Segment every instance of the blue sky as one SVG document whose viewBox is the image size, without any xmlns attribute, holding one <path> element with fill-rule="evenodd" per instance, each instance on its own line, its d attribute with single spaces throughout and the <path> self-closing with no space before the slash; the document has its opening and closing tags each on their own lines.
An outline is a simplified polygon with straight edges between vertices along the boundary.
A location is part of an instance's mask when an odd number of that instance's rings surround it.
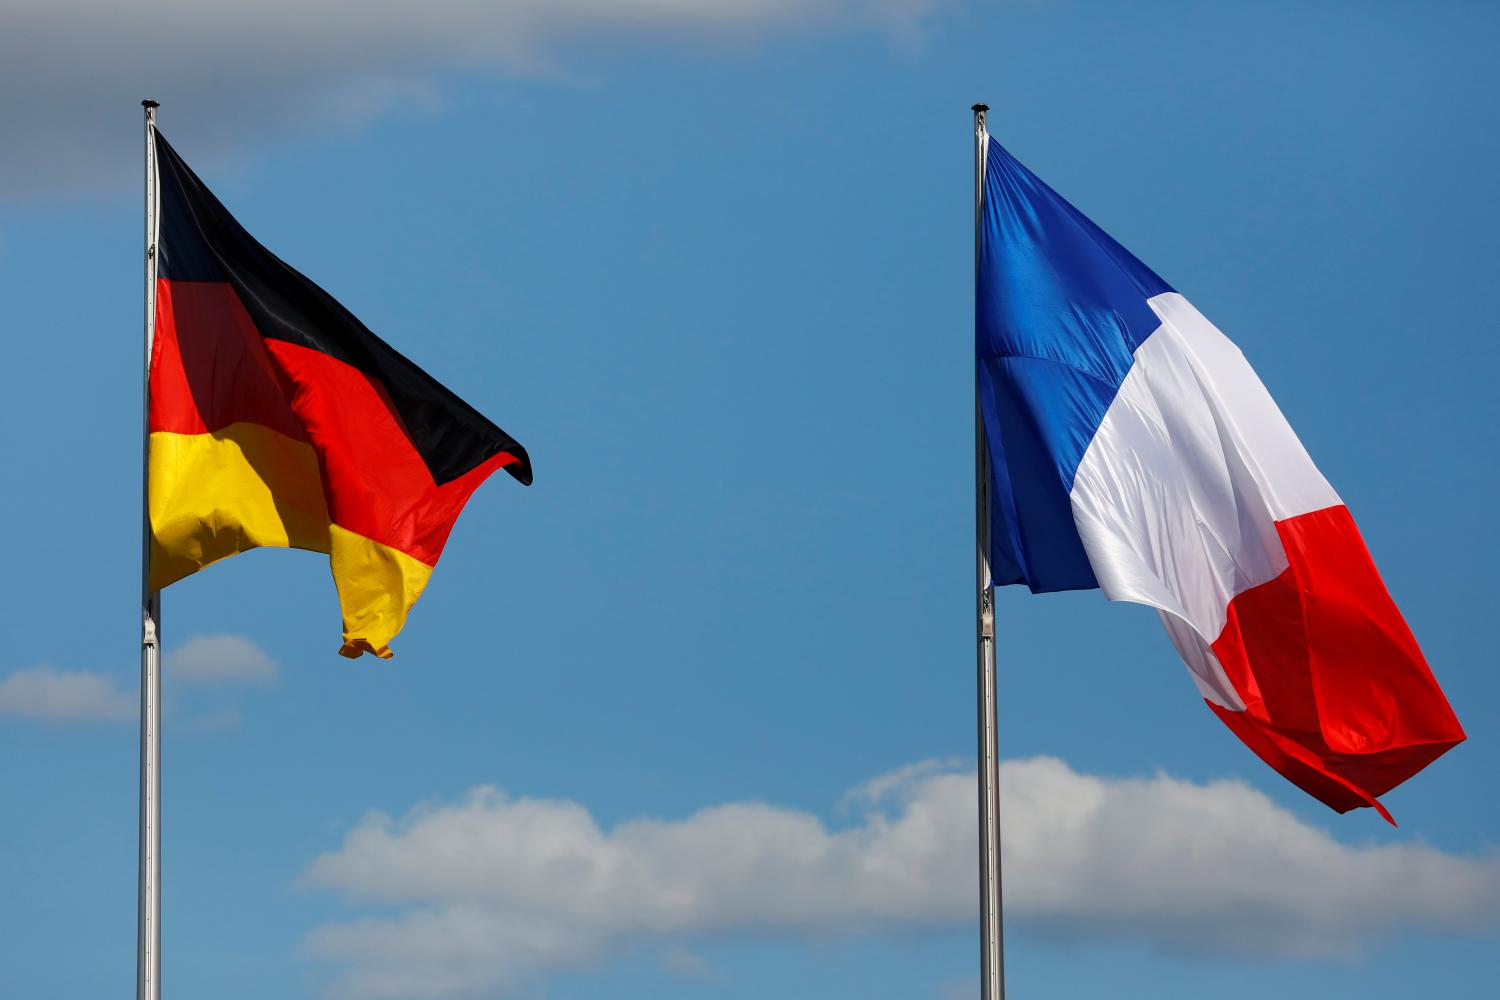
<svg viewBox="0 0 1500 1000">
<path fill-rule="evenodd" d="M 1000 597 L 1000 725 L 1006 780 L 1009 981 L 1017 997 L 1265 997 L 1491 995 L 1500 892 L 1494 787 L 1500 682 L 1486 623 L 1496 602 L 1493 280 L 1500 261 L 1494 7 L 1479 3 L 1158 3 L 724 0 L 696 5 L 515 0 L 486 12 L 443 0 L 409 11 L 268 3 L 249 13 L 161 0 L 126 17 L 93 0 L 10 6 L 0 52 L 13 140 L 0 159 L 0 258 L 10 310 L 2 513 L 12 529 L 0 716 L 5 982 L 18 996 L 71 997 L 128 991 L 134 975 L 140 301 L 139 98 L 160 99 L 162 129 L 251 231 L 527 445 L 537 470 L 529 491 L 500 476 L 475 495 L 389 664 L 338 658 L 338 605 L 321 556 L 255 551 L 166 592 L 164 983 L 170 997 L 959 997 L 978 993 L 972 842 L 971 102 L 986 100 L 1000 141 L 1186 295 L 1242 347 L 1351 511 L 1471 738 L 1387 800 L 1399 831 L 1366 810 L 1339 818 L 1265 768 L 1207 712 L 1151 612 L 1088 594 Z"/>
</svg>

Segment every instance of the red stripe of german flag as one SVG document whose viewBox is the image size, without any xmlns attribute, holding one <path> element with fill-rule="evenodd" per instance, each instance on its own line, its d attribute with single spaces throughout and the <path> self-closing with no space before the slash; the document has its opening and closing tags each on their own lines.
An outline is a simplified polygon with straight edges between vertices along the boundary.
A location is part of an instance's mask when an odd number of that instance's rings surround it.
<svg viewBox="0 0 1500 1000">
<path fill-rule="evenodd" d="M 152 531 L 151 586 L 160 589 L 226 556 L 260 546 L 296 547 L 329 554 L 344 618 L 343 654 L 390 656 L 389 644 L 420 594 L 466 500 L 491 473 L 502 466 L 526 484 L 531 480 L 529 458 L 519 444 L 370 332 L 332 298 L 250 238 L 158 134 L 161 219 L 155 330 L 149 384 L 148 508 Z"/>
</svg>

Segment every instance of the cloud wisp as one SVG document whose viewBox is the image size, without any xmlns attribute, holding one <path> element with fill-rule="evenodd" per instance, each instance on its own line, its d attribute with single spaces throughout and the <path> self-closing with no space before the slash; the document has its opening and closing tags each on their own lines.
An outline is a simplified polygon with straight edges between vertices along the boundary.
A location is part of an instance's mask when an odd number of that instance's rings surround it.
<svg viewBox="0 0 1500 1000">
<path fill-rule="evenodd" d="M 304 881 L 386 913 L 318 928 L 308 938 L 309 949 L 342 970 L 334 993 L 362 998 L 471 996 L 509 991 L 551 971 L 596 961 L 632 946 L 673 950 L 700 940 L 738 933 L 817 935 L 964 926 L 974 917 L 975 794 L 972 776 L 928 762 L 873 780 L 844 799 L 863 809 L 856 822 L 834 829 L 812 814 L 751 801 L 715 806 L 678 820 L 637 819 L 603 830 L 584 807 L 568 800 L 515 799 L 494 788 L 476 788 L 458 802 L 421 805 L 397 820 L 377 812 L 364 818 L 339 847 L 312 862 Z M 1087 776 L 1050 757 L 1002 766 L 1009 926 L 1064 940 L 1136 942 L 1165 953 L 1253 958 L 1314 958 L 1352 955 L 1396 930 L 1492 930 L 1500 916 L 1500 857 L 1452 855 L 1411 842 L 1352 847 L 1299 820 L 1240 782 L 1189 783 L 1164 776 L 1128 779 Z"/>
<path fill-rule="evenodd" d="M 40 665 L 15 671 L 0 681 L 0 715 L 57 723 L 127 722 L 137 716 L 139 709 L 136 693 L 121 689 L 111 677 L 86 671 L 71 671 Z"/>
<path fill-rule="evenodd" d="M 422 4 L 370 3 L 353 0 L 263 0 L 255 4 L 205 4 L 191 0 L 141 0 L 128 6 L 100 0 L 0 0 L 0 85 L 10 94 L 33 96 L 10 104 L 15 139 L 0 150 L 0 189 L 12 197 L 69 191 L 102 183 L 118 186 L 138 177 L 139 161 L 121 152 L 138 147 L 135 101 L 148 96 L 162 101 L 170 122 L 189 123 L 197 156 L 247 147 L 272 133 L 358 121 L 406 102 L 425 109 L 436 99 L 442 76 L 464 72 L 535 75 L 552 71 L 562 54 L 582 47 L 659 42 L 727 44 L 811 31 L 870 30 L 906 37 L 941 0 L 429 0 Z"/>
<path fill-rule="evenodd" d="M 115 675 L 100 672 L 63 670 L 45 664 L 17 670 L 0 680 L 0 715 L 56 723 L 124 723 L 137 719 L 139 711 L 138 691 L 123 688 Z M 266 684 L 277 678 L 277 663 L 250 639 L 236 634 L 192 637 L 165 654 L 168 706 L 175 702 L 173 689 L 178 681 L 196 686 Z M 238 723 L 238 714 L 227 708 L 193 719 L 191 727 L 204 731 L 231 728 Z"/>
<path fill-rule="evenodd" d="M 256 644 L 244 636 L 229 634 L 218 634 L 192 637 L 174 649 L 168 649 L 164 659 L 164 670 L 174 679 L 197 684 L 266 684 L 275 680 L 278 670 L 275 661 Z"/>
</svg>

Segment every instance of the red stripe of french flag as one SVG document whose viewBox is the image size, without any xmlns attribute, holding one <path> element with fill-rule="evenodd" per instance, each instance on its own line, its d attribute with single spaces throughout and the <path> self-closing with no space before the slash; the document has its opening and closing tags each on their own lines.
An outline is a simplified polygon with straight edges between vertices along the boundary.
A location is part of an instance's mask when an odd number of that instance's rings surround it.
<svg viewBox="0 0 1500 1000">
<path fill-rule="evenodd" d="M 1134 363 L 1081 461 L 1071 495 L 1075 524 L 1106 597 L 1156 607 L 1201 692 L 1215 712 L 1257 755 L 1298 786 L 1340 812 L 1368 804 L 1392 818 L 1375 799 L 1464 739 L 1464 733 L 1383 583 L 1345 506 L 1319 472 L 1243 355 L 1182 296 L 1171 292 L 1149 300 L 1163 324 L 1135 352 Z"/>
</svg>

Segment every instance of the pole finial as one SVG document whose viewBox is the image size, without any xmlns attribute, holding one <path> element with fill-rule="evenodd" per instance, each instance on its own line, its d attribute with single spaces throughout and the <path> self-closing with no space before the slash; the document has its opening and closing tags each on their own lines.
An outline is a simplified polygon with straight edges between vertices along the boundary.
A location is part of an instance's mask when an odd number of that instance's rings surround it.
<svg viewBox="0 0 1500 1000">
<path fill-rule="evenodd" d="M 158 101 L 150 99 L 143 99 L 140 104 L 147 109 L 154 109 L 160 106 Z"/>
<path fill-rule="evenodd" d="M 976 113 L 983 113 L 988 111 L 989 109 L 988 105 L 981 103 L 972 104 L 971 110 Z"/>
</svg>

